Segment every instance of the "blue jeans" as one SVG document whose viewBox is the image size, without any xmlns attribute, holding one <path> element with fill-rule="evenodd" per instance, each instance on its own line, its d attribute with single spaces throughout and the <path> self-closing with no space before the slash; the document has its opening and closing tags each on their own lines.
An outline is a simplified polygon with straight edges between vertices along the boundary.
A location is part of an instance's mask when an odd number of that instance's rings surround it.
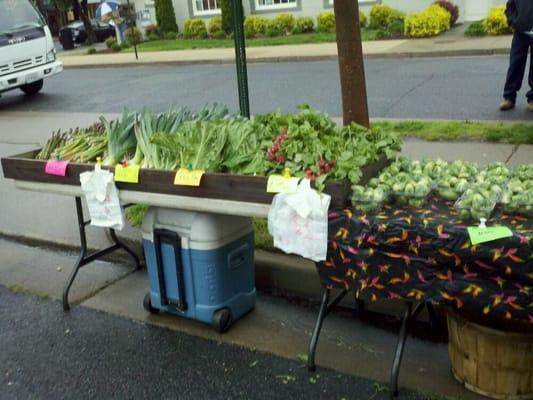
<svg viewBox="0 0 533 400">
<path fill-rule="evenodd" d="M 529 50 L 531 47 L 531 56 L 528 81 L 530 89 L 526 95 L 528 102 L 533 102 L 533 39 L 521 32 L 514 32 L 510 54 L 510 62 L 505 85 L 503 98 L 515 102 L 517 94 L 521 87 L 524 76 Z"/>
</svg>

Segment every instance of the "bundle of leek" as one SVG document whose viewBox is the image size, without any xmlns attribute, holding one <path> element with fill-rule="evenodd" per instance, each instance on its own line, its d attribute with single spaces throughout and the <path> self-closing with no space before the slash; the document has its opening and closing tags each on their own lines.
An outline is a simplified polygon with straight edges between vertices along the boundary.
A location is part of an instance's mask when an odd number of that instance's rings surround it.
<svg viewBox="0 0 533 400">
<path fill-rule="evenodd" d="M 109 122 L 102 116 L 100 119 L 105 128 L 105 132 L 107 137 L 107 149 L 106 156 L 104 160 L 104 165 L 114 166 L 128 156 L 134 153 L 136 149 L 137 143 L 135 136 L 134 127 L 137 117 L 137 113 L 131 113 L 125 108 L 119 119 Z"/>
</svg>

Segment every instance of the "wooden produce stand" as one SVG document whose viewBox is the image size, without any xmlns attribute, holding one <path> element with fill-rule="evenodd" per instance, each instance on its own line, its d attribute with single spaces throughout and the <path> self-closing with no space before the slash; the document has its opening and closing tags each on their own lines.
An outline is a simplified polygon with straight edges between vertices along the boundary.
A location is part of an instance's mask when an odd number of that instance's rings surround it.
<svg viewBox="0 0 533 400">
<path fill-rule="evenodd" d="M 178 186 L 174 184 L 175 171 L 148 169 L 140 169 L 138 184 L 116 182 L 121 204 L 125 207 L 138 203 L 154 206 L 186 210 L 249 217 L 267 217 L 274 194 L 266 192 L 268 178 L 257 176 L 243 176 L 227 174 L 207 173 L 202 176 L 199 187 Z M 85 227 L 91 223 L 84 216 L 81 199 L 83 194 L 80 184 L 80 174 L 95 169 L 93 164 L 72 163 L 68 165 L 66 177 L 45 174 L 46 161 L 34 159 L 39 149 L 10 157 L 2 158 L 1 162 L 5 178 L 13 179 L 17 188 L 26 190 L 70 196 L 75 198 L 80 240 L 80 255 L 64 287 L 63 296 L 63 309 L 69 311 L 68 293 L 80 268 L 118 249 L 124 249 L 134 260 L 136 265 L 140 268 L 140 261 L 133 251 L 118 239 L 114 230 L 110 229 L 110 236 L 115 244 L 88 256 Z M 348 181 L 326 183 L 325 192 L 332 196 L 331 208 L 343 208 L 347 203 L 350 187 Z M 389 162 L 383 156 L 380 160 L 363 168 L 362 182 L 366 183 L 372 177 L 377 175 Z M 113 171 L 114 167 L 101 167 Z"/>
</svg>

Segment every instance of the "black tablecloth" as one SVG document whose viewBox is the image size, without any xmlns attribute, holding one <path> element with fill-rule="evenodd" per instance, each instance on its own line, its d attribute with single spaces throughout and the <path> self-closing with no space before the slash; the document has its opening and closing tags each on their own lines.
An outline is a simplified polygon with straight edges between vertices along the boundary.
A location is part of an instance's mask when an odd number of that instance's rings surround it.
<svg viewBox="0 0 533 400">
<path fill-rule="evenodd" d="M 424 208 L 386 206 L 382 211 L 375 215 L 366 215 L 353 209 L 348 209 L 330 212 L 328 250 L 327 260 L 316 265 L 324 286 L 353 290 L 361 300 L 394 299 L 399 298 L 450 304 L 457 308 L 498 318 L 511 319 L 533 323 L 533 222 L 526 217 L 505 215 L 498 213 L 487 223 L 506 225 L 513 230 L 514 236 L 475 246 L 471 244 L 466 228 L 467 224 L 460 221 L 451 203 L 433 200 Z"/>
</svg>

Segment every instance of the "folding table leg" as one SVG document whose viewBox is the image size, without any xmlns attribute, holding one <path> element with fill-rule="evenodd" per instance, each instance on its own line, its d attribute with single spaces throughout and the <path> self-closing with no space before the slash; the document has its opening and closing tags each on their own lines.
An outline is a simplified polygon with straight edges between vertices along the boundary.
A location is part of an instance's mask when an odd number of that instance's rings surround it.
<svg viewBox="0 0 533 400">
<path fill-rule="evenodd" d="M 116 233 L 114 229 L 109 229 L 109 232 L 112 239 L 115 243 L 117 245 L 128 253 L 133 259 L 135 263 L 136 267 L 136 269 L 141 269 L 142 265 L 137 255 L 128 247 L 120 240 L 117 238 Z"/>
<path fill-rule="evenodd" d="M 331 290 L 326 288 L 324 291 L 320 308 L 318 317 L 312 336 L 309 348 L 308 359 L 308 370 L 312 372 L 316 370 L 315 361 L 315 354 L 319 336 L 323 321 L 332 309 L 345 297 L 349 290 L 344 289 L 335 296 L 333 300 L 330 303 L 329 300 Z"/>
<path fill-rule="evenodd" d="M 329 300 L 330 294 L 330 289 L 326 288 L 323 293 L 322 300 L 318 316 L 313 332 L 311 340 L 309 347 L 308 358 L 308 370 L 312 372 L 316 370 L 315 360 L 315 356 L 318 339 L 324 318 L 326 317 Z"/>
<path fill-rule="evenodd" d="M 75 199 L 79 232 L 80 238 L 80 253 L 76 262 L 64 286 L 62 298 L 63 307 L 64 311 L 68 311 L 70 307 L 68 300 L 68 295 L 71 287 L 74 281 L 79 270 L 84 264 L 84 260 L 86 256 L 87 252 L 87 248 L 86 233 L 85 229 L 86 223 L 84 220 L 81 199 L 80 197 L 76 197 Z"/>
<path fill-rule="evenodd" d="M 398 396 L 398 379 L 406 340 L 408 331 L 408 327 L 411 319 L 419 314 L 424 304 L 423 302 L 417 303 L 413 310 L 413 302 L 406 302 L 406 308 L 402 322 L 397 344 L 396 351 L 391 371 L 390 390 L 390 398 L 393 399 Z"/>
<path fill-rule="evenodd" d="M 84 219 L 81 197 L 76 197 L 75 199 L 79 232 L 80 238 L 80 253 L 76 262 L 64 286 L 62 300 L 64 311 L 68 311 L 70 308 L 68 297 L 70 289 L 75 279 L 80 268 L 116 250 L 121 249 L 125 250 L 135 261 L 137 269 L 141 268 L 141 263 L 135 253 L 117 238 L 114 230 L 110 228 L 110 236 L 114 243 L 113 245 L 87 256 L 87 247 L 86 232 L 85 227 L 91 222 Z"/>
</svg>

